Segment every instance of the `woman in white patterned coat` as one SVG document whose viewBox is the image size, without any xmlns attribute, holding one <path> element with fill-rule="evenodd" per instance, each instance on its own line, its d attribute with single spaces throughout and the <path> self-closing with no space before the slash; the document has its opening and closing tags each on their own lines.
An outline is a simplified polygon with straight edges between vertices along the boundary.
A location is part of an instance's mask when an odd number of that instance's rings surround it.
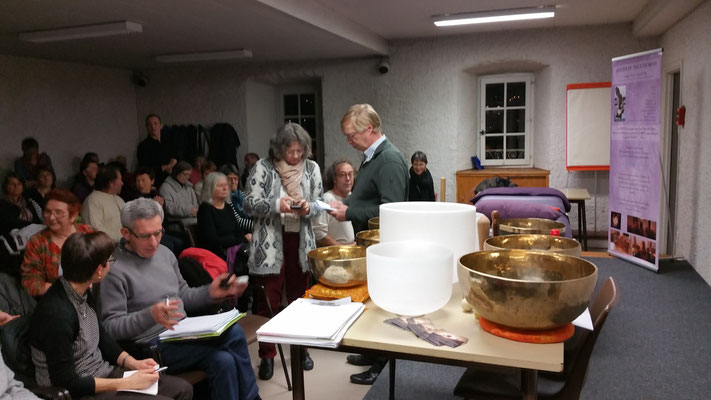
<svg viewBox="0 0 711 400">
<path fill-rule="evenodd" d="M 269 157 L 258 161 L 248 177 L 243 209 L 253 217 L 254 226 L 249 261 L 251 281 L 265 287 L 272 309 L 278 310 L 282 296 L 282 287 L 284 285 L 287 299 L 290 303 L 303 295 L 309 284 L 307 253 L 317 246 L 310 219 L 317 214 L 314 202 L 322 197 L 322 183 L 319 165 L 309 159 L 311 152 L 311 137 L 299 124 L 288 123 L 278 129 L 270 141 Z M 260 342 L 259 347 L 260 366 L 259 377 L 264 380 L 270 379 L 273 374 L 273 359 L 276 353 L 274 344 Z M 269 316 L 266 304 L 259 296 L 255 296 L 255 311 L 257 315 Z M 313 362 L 307 354 L 305 369 L 313 369 Z"/>
</svg>

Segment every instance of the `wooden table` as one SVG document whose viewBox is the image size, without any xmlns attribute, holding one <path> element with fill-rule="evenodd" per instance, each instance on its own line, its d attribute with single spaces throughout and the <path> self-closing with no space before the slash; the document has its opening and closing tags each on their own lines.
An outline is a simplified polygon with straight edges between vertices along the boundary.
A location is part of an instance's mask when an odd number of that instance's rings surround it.
<svg viewBox="0 0 711 400">
<path fill-rule="evenodd" d="M 479 170 L 473 169 L 456 171 L 456 199 L 458 203 L 468 203 L 474 196 L 473 191 L 479 183 L 486 179 L 496 177 L 508 178 L 514 183 L 521 187 L 548 187 L 550 171 L 537 168 L 499 168 L 492 167 Z"/>
<path fill-rule="evenodd" d="M 394 397 L 395 359 L 404 359 L 468 367 L 477 364 L 489 364 L 521 368 L 522 372 L 523 399 L 535 399 L 537 395 L 537 370 L 560 372 L 563 367 L 563 343 L 547 344 L 535 344 L 516 342 L 494 336 L 481 329 L 473 313 L 464 313 L 460 307 L 461 296 L 458 284 L 455 284 L 452 297 L 447 305 L 438 311 L 427 315 L 437 327 L 458 335 L 467 337 L 469 341 L 457 348 L 437 347 L 417 338 L 412 333 L 382 322 L 395 316 L 379 308 L 370 299 L 366 303 L 366 310 L 349 329 L 337 351 L 378 355 L 390 358 L 390 396 Z M 306 347 L 291 345 L 291 362 L 293 381 L 293 400 L 305 400 L 303 365 Z"/>
<path fill-rule="evenodd" d="M 585 202 L 591 198 L 587 189 L 570 188 L 560 189 L 560 190 L 568 199 L 570 202 L 578 205 L 578 239 L 581 243 L 583 252 L 588 250 L 587 239 L 586 213 Z"/>
</svg>

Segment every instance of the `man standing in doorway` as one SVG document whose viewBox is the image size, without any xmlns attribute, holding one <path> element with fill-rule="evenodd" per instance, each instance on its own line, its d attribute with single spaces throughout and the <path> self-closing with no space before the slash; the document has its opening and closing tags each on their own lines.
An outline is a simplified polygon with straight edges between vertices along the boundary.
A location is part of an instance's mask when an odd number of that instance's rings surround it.
<svg viewBox="0 0 711 400">
<path fill-rule="evenodd" d="M 355 233 L 368 229 L 368 219 L 379 216 L 379 204 L 407 201 L 409 173 L 406 160 L 401 152 L 383 135 L 381 119 L 370 104 L 357 104 L 350 107 L 342 119 L 341 126 L 348 143 L 357 150 L 363 152 L 363 162 L 360 167 L 350 196 L 343 201 L 332 202 L 331 206 L 336 210 L 329 213 L 339 221 L 351 220 Z M 373 385 L 388 360 L 361 355 L 349 355 L 346 360 L 353 365 L 372 365 L 368 371 L 350 376 L 351 383 Z"/>
</svg>

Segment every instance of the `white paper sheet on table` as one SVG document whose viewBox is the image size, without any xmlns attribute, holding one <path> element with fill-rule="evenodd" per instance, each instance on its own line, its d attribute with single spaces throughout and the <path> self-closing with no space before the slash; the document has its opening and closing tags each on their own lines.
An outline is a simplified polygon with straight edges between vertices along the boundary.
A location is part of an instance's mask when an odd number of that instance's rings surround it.
<svg viewBox="0 0 711 400">
<path fill-rule="evenodd" d="M 148 387 L 149 388 L 139 390 L 123 389 L 117 390 L 119 391 L 132 392 L 146 394 L 150 395 L 154 395 L 154 396 L 158 394 L 158 380 L 156 380 L 153 384 Z M 136 370 L 132 370 L 130 371 L 125 371 L 123 377 L 125 378 L 132 375 L 137 372 Z"/>
<path fill-rule="evenodd" d="M 316 200 L 315 205 L 316 210 L 321 211 L 334 211 L 335 209 L 333 208 L 328 204 L 320 200 Z"/>
<path fill-rule="evenodd" d="M 332 301 L 323 301 L 308 299 L 298 299 L 257 330 L 258 341 L 274 343 L 286 343 L 336 348 L 350 326 L 364 310 L 363 303 L 351 303 L 349 298 Z"/>
<path fill-rule="evenodd" d="M 593 324 L 591 318 L 590 311 L 589 313 L 589 308 L 586 308 L 584 312 L 580 315 L 573 321 L 572 322 L 574 326 L 577 326 L 588 330 L 593 331 Z"/>
</svg>

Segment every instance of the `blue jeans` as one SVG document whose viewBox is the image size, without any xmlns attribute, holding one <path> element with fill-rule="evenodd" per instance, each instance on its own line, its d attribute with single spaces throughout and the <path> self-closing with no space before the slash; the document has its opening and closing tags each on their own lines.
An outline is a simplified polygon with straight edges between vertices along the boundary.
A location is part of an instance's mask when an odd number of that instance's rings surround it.
<svg viewBox="0 0 711 400">
<path fill-rule="evenodd" d="M 168 372 L 172 374 L 192 370 L 203 370 L 208 374 L 210 381 L 211 395 L 212 399 L 232 399 L 253 400 L 258 394 L 258 389 L 247 346 L 245 334 L 239 324 L 235 324 L 219 337 L 213 339 L 167 343 L 160 343 L 159 348 L 163 363 L 169 367 Z"/>
</svg>

